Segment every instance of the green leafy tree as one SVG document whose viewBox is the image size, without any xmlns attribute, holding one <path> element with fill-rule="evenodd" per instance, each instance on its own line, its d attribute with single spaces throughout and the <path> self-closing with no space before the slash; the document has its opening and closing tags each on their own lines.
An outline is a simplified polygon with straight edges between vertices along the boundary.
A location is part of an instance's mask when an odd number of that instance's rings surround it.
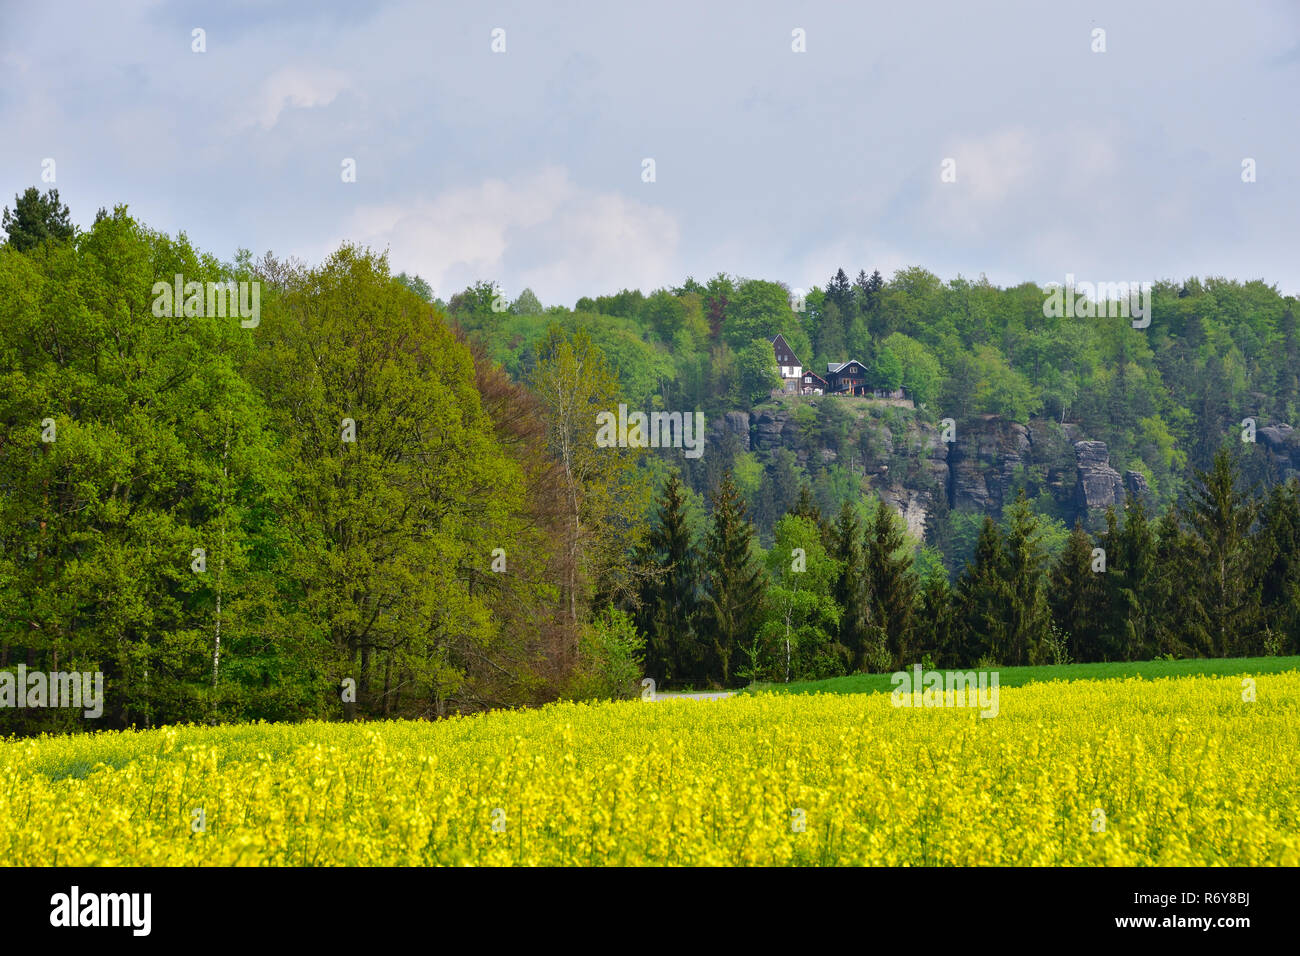
<svg viewBox="0 0 1300 956">
<path fill-rule="evenodd" d="M 199 257 L 186 243 L 145 231 L 120 206 L 85 233 L 29 259 L 12 243 L 0 250 L 0 435 L 0 551 L 0 668 L 22 661 L 34 669 L 100 671 L 105 675 L 105 711 L 98 727 L 235 717 L 285 718 L 311 712 L 313 656 L 291 619 L 292 590 L 283 586 L 285 529 L 273 511 L 284 482 L 283 460 L 266 425 L 269 409 L 238 372 L 252 347 L 248 331 L 230 318 L 153 309 L 152 284 L 180 272 L 195 283 L 228 279 L 210 257 Z M 15 729 L 49 729 L 72 714 L 4 711 L 0 719 Z M 273 690 L 263 684 L 269 674 L 287 674 Z"/>
<path fill-rule="evenodd" d="M 888 353 L 897 357 L 902 366 L 901 385 L 917 406 L 927 405 L 937 399 L 943 373 L 938 361 L 925 345 L 900 333 L 894 333 L 883 341 L 882 354 Z"/>
<path fill-rule="evenodd" d="M 417 274 L 408 276 L 407 272 L 401 272 L 395 277 L 397 281 L 413 292 L 424 301 L 431 304 L 434 302 L 434 291 L 425 280 Z"/>
<path fill-rule="evenodd" d="M 681 299 L 666 290 L 660 289 L 650 295 L 643 309 L 642 314 L 661 341 L 670 342 L 686 327 L 688 316 L 687 304 Z"/>
<path fill-rule="evenodd" d="M 876 387 L 890 391 L 895 391 L 903 385 L 904 379 L 904 367 L 898 356 L 889 347 L 882 347 L 876 354 L 873 369 L 873 377 Z"/>
<path fill-rule="evenodd" d="M 542 315 L 545 310 L 535 293 L 529 288 L 525 288 L 515 300 L 510 305 L 509 310 L 512 315 L 533 316 Z"/>
<path fill-rule="evenodd" d="M 742 406 L 747 406 L 758 400 L 767 396 L 772 390 L 780 387 L 782 383 L 775 361 L 771 342 L 762 338 L 755 338 L 742 348 L 737 356 L 735 387 L 737 391 L 736 399 Z"/>
<path fill-rule="evenodd" d="M 638 631 L 631 616 L 625 612 L 607 607 L 593 619 L 582 635 L 579 645 L 579 662 L 572 680 L 571 695 L 578 699 L 627 699 L 637 696 L 638 682 L 642 679 L 645 639 Z"/>
<path fill-rule="evenodd" d="M 322 265 L 294 277 L 263 321 L 253 377 L 263 394 L 274 397 L 271 416 L 292 462 L 294 571 L 311 624 L 330 640 L 330 680 L 356 679 L 356 699 L 348 713 L 391 714 L 400 699 L 430 715 L 441 715 L 467 700 L 470 662 L 489 652 L 493 631 L 485 591 L 475 584 L 489 578 L 492 547 L 516 551 L 510 518 L 522 507 L 522 477 L 517 464 L 503 454 L 476 390 L 472 356 L 423 300 L 390 277 L 385 258 L 345 245 Z"/>
<path fill-rule="evenodd" d="M 728 300 L 724 333 L 729 346 L 739 351 L 755 339 L 762 339 L 768 342 L 769 361 L 775 364 L 771 351 L 770 340 L 779 333 L 784 334 L 797 355 L 806 354 L 808 345 L 803 339 L 801 328 L 791 307 L 789 290 L 781 284 L 763 280 L 748 279 L 740 282 Z"/>
<path fill-rule="evenodd" d="M 533 389 L 543 403 L 548 445 L 560 471 L 566 521 L 563 548 L 563 593 L 574 643 L 597 591 L 613 603 L 626 604 L 636 589 L 622 557 L 637 546 L 644 529 L 635 512 L 644 494 L 644 476 L 636 471 L 636 462 L 644 450 L 620 445 L 597 445 L 597 416 L 602 413 L 617 415 L 619 387 L 604 353 L 583 328 L 568 334 L 557 325 L 552 325 L 542 346 L 532 380 Z"/>
<path fill-rule="evenodd" d="M 776 523 L 773 546 L 767 557 L 768 581 L 764 596 L 762 617 L 747 661 L 751 679 L 817 679 L 845 673 L 849 654 L 837 641 L 840 611 L 832 593 L 839 570 L 822 542 L 820 529 L 813 520 L 789 514 Z"/>
<path fill-rule="evenodd" d="M 831 527 L 824 517 L 808 483 L 801 483 L 798 499 L 788 513 L 812 521 L 819 530 L 825 544 L 829 545 L 831 533 Z"/>
</svg>

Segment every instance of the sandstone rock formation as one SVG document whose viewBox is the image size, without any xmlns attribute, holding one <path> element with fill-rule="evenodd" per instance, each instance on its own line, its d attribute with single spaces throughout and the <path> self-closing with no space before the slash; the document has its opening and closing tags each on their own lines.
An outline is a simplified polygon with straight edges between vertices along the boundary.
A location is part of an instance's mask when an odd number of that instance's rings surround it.
<svg viewBox="0 0 1300 956">
<path fill-rule="evenodd" d="M 922 535 L 928 518 L 940 509 L 976 510 L 999 517 L 1032 466 L 1042 488 L 1056 500 L 1068 524 L 1079 518 L 1093 530 L 1101 525 L 1106 507 L 1123 508 L 1128 495 L 1139 496 L 1151 506 L 1154 496 L 1143 474 L 1130 470 L 1121 475 L 1110 463 L 1107 444 L 1081 436 L 1078 426 L 1036 419 L 1025 425 L 986 415 L 957 429 L 956 442 L 943 442 L 940 427 L 915 417 L 862 417 L 863 437 L 842 447 L 839 454 L 829 448 L 811 448 L 801 438 L 792 407 L 767 405 L 750 412 L 727 412 L 710 425 L 710 442 L 733 434 L 741 451 L 753 451 L 765 465 L 779 448 L 795 450 L 799 463 L 813 471 L 836 463 L 861 477 L 865 486 L 903 514 L 912 533 Z M 1300 433 L 1285 425 L 1269 425 L 1257 433 L 1282 470 L 1300 474 Z"/>
<path fill-rule="evenodd" d="M 1078 471 L 1075 489 L 1075 504 L 1086 522 L 1097 511 L 1103 511 L 1108 507 L 1122 507 L 1124 500 L 1124 483 L 1117 471 L 1110 467 L 1108 449 L 1103 441 L 1079 441 L 1074 444 Z"/>
<path fill-rule="evenodd" d="M 1026 426 L 997 419 L 987 419 L 979 429 L 958 429 L 957 440 L 949 445 L 947 459 L 950 475 L 950 503 L 953 508 L 972 508 L 996 514 L 1011 500 L 1013 483 L 1018 473 L 1029 461 L 1032 448 L 1031 434 Z"/>
<path fill-rule="evenodd" d="M 1300 435 L 1288 424 L 1273 424 L 1259 428 L 1256 435 L 1257 442 L 1265 446 L 1281 480 L 1285 481 L 1300 474 Z"/>
</svg>

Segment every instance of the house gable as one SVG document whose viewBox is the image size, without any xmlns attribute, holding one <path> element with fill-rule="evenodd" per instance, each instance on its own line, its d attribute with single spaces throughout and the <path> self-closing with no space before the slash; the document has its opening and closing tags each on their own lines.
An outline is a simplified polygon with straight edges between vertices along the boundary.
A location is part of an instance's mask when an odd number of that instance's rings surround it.
<svg viewBox="0 0 1300 956">
<path fill-rule="evenodd" d="M 777 367 L 802 367 L 802 364 L 782 335 L 778 334 L 772 340 Z"/>
<path fill-rule="evenodd" d="M 802 364 L 782 335 L 778 333 L 771 341 L 774 349 L 774 357 L 778 372 L 783 381 L 783 391 L 793 394 L 799 392 L 801 387 L 800 379 L 803 372 Z"/>
</svg>

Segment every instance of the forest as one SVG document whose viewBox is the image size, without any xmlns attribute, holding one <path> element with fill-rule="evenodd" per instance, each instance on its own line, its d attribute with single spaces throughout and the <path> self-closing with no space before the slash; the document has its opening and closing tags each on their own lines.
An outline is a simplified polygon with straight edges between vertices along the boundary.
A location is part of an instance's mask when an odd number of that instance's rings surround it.
<svg viewBox="0 0 1300 956">
<path fill-rule="evenodd" d="M 423 717 L 632 693 L 645 675 L 666 686 L 719 687 L 899 668 L 1294 653 L 1300 649 L 1300 484 L 1241 429 L 1296 422 L 1300 391 L 1296 302 L 1263 282 L 1208 278 L 1154 283 L 1149 328 L 1123 319 L 1046 316 L 1044 287 L 939 278 L 919 267 L 849 278 L 844 270 L 805 293 L 775 281 L 727 276 L 546 306 L 528 289 L 511 298 L 488 279 L 441 299 L 419 275 L 391 274 L 386 256 L 345 244 L 319 265 L 242 250 L 226 262 L 138 222 L 120 205 L 78 230 L 56 192 L 29 189 L 4 210 L 0 273 L 0 667 L 103 672 L 108 704 L 94 727 L 73 712 L 0 709 L 0 733 L 156 725 L 175 722 Z M 601 446 L 595 439 L 598 413 L 628 407 L 720 416 L 763 406 L 776 383 L 770 338 L 781 332 L 810 369 L 857 358 L 884 388 L 906 388 L 922 421 L 1049 421 L 1107 443 L 1113 465 L 1142 474 L 1152 494 L 1108 511 L 1100 528 L 1069 527 L 1030 468 L 1000 513 L 941 515 L 918 540 L 851 466 L 825 456 L 776 455 L 766 465 L 728 441 L 710 440 L 697 460 L 676 449 Z M 256 326 L 184 303 L 158 316 L 153 288 L 178 276 L 188 283 L 255 283 L 260 299 Z M 804 416 L 811 448 L 850 442 L 846 407 L 830 400 Z"/>
</svg>

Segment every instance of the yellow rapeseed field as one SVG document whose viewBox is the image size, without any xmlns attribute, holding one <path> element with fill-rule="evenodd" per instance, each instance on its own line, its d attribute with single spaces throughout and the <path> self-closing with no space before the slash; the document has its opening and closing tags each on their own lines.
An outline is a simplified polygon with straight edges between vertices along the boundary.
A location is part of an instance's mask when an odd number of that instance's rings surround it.
<svg viewBox="0 0 1300 956">
<path fill-rule="evenodd" d="M 971 709 L 895 709 L 889 695 L 755 696 L 724 700 L 569 704 L 426 723 L 260 725 L 115 733 L 0 742 L 0 861 L 12 865 L 734 864 L 1300 865 L 1300 673 L 1257 677 L 1256 700 L 1244 701 L 1241 677 L 1053 683 L 1002 689 L 998 716 L 984 719 Z"/>
</svg>

